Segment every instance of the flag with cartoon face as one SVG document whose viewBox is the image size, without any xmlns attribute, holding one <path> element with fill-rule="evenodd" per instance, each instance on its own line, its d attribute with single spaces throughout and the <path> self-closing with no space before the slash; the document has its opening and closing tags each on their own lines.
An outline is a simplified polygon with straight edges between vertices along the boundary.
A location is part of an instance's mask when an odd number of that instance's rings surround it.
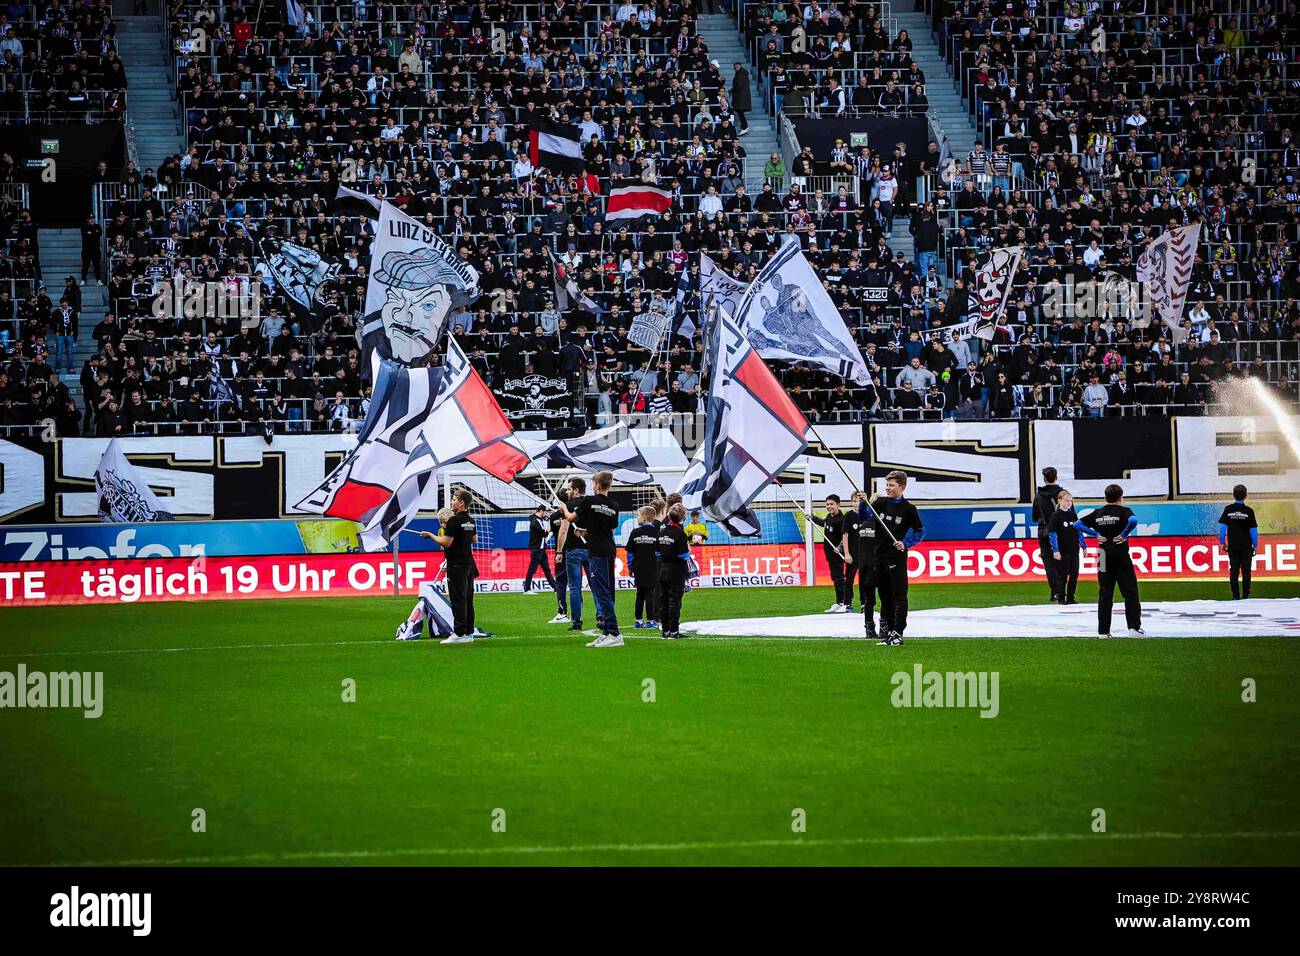
<svg viewBox="0 0 1300 956">
<path fill-rule="evenodd" d="M 372 352 L 407 366 L 424 365 L 436 348 L 451 310 L 473 303 L 479 297 L 479 273 L 459 256 L 435 231 L 385 202 L 377 220 L 365 301 L 365 320 L 360 333 L 364 368 L 369 368 Z"/>
</svg>

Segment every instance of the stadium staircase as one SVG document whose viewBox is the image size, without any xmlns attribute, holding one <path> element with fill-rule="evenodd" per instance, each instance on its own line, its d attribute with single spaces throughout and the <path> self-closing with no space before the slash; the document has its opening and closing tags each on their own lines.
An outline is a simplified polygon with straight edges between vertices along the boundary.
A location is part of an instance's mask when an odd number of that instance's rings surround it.
<svg viewBox="0 0 1300 956">
<path fill-rule="evenodd" d="M 929 14 L 921 12 L 894 12 L 899 29 L 906 29 L 913 44 L 912 55 L 926 76 L 926 92 L 929 102 L 928 116 L 932 127 L 936 127 L 947 137 L 953 157 L 963 161 L 973 147 L 977 133 L 972 116 L 963 103 L 957 83 L 949 74 L 949 69 L 932 34 Z"/>
<path fill-rule="evenodd" d="M 129 84 L 127 101 L 129 117 L 133 125 L 141 170 L 156 169 L 167 156 L 184 153 L 179 105 L 174 95 L 174 78 L 159 16 L 125 16 L 116 19 L 119 25 L 116 37 L 119 54 L 124 62 Z"/>
<path fill-rule="evenodd" d="M 57 306 L 63 293 L 65 277 L 72 276 L 80 283 L 81 249 L 80 228 L 39 229 L 39 235 L 42 281 L 52 302 Z M 93 270 L 86 285 L 81 287 L 82 305 L 79 315 L 79 333 L 74 356 L 74 371 L 72 375 L 60 371 L 60 377 L 81 405 L 80 372 L 96 349 L 91 332 L 103 318 L 107 307 L 107 288 L 103 285 L 96 285 Z M 53 342 L 48 343 L 53 352 Z M 49 360 L 53 366 L 53 354 Z"/>
<path fill-rule="evenodd" d="M 730 91 L 730 78 L 733 74 L 732 63 L 743 62 L 750 73 L 750 92 L 753 109 L 748 115 L 750 133 L 741 138 L 746 151 L 745 168 L 745 190 L 752 199 L 761 192 L 763 181 L 763 167 L 772 153 L 780 151 L 780 144 L 773 118 L 766 110 L 757 80 L 757 71 L 746 51 L 743 37 L 734 18 L 726 14 L 703 14 L 698 17 L 698 32 L 707 45 L 710 59 L 716 59 Z"/>
</svg>

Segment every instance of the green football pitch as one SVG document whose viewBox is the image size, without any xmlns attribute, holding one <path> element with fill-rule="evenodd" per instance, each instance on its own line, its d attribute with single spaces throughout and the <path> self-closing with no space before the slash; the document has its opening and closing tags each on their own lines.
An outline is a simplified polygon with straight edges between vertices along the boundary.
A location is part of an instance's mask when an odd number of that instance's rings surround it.
<svg viewBox="0 0 1300 956">
<path fill-rule="evenodd" d="M 480 596 L 479 623 L 501 636 L 462 647 L 391 640 L 411 598 L 260 601 L 0 611 L 0 671 L 103 671 L 104 710 L 97 720 L 71 710 L 0 710 L 0 864 L 885 864 L 1300 864 L 1300 642 L 1286 639 L 1052 640 L 915 639 L 897 650 L 849 640 L 700 638 L 669 643 L 631 629 L 624 649 L 587 650 L 585 638 L 544 622 L 555 610 L 549 597 Z M 992 720 L 971 709 L 894 708 L 892 675 L 917 664 L 927 671 L 998 671 L 1000 707 Z M 685 620 L 811 613 L 831 603 L 830 589 L 701 590 L 688 594 Z M 1042 585 L 914 586 L 913 608 L 1040 603 Z M 1203 584 L 1143 583 L 1148 601 L 1205 597 Z M 1295 597 L 1295 583 L 1259 581 L 1255 597 Z M 1258 700 L 1242 702 L 1245 679 L 1253 679 Z M 621 619 L 631 620 L 630 596 L 621 594 Z M 1096 587 L 1085 582 L 1079 598 L 1093 601 Z"/>
</svg>

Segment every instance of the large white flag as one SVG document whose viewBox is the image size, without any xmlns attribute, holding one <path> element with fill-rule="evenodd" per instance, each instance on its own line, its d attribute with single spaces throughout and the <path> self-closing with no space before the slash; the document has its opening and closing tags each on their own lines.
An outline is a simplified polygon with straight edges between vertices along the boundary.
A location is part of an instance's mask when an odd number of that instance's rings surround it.
<svg viewBox="0 0 1300 956">
<path fill-rule="evenodd" d="M 379 210 L 364 308 L 365 317 L 361 335 L 363 365 L 368 367 L 372 351 L 406 366 L 423 363 L 436 348 L 450 310 L 472 304 L 479 296 L 478 273 L 432 230 L 387 202 Z"/>
<path fill-rule="evenodd" d="M 706 323 L 714 322 L 712 304 L 720 314 L 729 311 L 759 354 L 766 359 L 789 362 L 806 362 L 864 386 L 873 382 L 863 356 L 839 311 L 823 287 L 822 282 L 796 242 L 786 242 L 736 301 L 736 281 L 715 267 L 709 277 L 705 276 L 707 257 L 701 259 L 701 313 Z M 706 339 L 713 330 L 706 329 Z"/>
<path fill-rule="evenodd" d="M 973 335 L 991 341 L 997 328 L 998 320 L 1003 314 L 1023 252 L 1022 247 L 1002 247 L 978 254 L 975 278 L 968 292 L 968 319 L 975 319 Z"/>
<path fill-rule="evenodd" d="M 1173 330 L 1179 330 L 1187 292 L 1191 281 L 1199 240 L 1200 224 L 1189 224 L 1167 231 L 1150 243 L 1137 262 L 1137 279 L 1145 284 L 1152 304 L 1166 326 Z"/>
<path fill-rule="evenodd" d="M 95 474 L 99 519 L 105 522 L 129 522 L 134 523 L 173 520 L 173 516 L 165 509 L 140 472 L 124 455 L 118 438 L 110 441 L 101 458 Z"/>
<path fill-rule="evenodd" d="M 733 535 L 757 535 L 760 523 L 748 505 L 807 447 L 807 421 L 745 335 L 738 322 L 720 310 L 710 341 L 712 374 L 708 398 L 704 442 L 678 488 L 688 509 L 700 509 L 708 518 L 723 525 Z"/>
</svg>

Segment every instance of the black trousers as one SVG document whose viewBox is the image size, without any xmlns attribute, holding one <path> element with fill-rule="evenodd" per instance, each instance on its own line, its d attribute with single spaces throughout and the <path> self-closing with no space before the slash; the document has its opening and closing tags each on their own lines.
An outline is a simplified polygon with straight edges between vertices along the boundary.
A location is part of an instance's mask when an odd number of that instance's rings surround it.
<svg viewBox="0 0 1300 956">
<path fill-rule="evenodd" d="M 1099 553 L 1098 574 L 1099 595 L 1098 600 L 1098 634 L 1109 634 L 1111 627 L 1114 592 L 1117 586 L 1124 601 L 1126 622 L 1129 629 L 1141 628 L 1141 606 L 1135 569 L 1127 551 L 1108 552 L 1103 549 Z"/>
<path fill-rule="evenodd" d="M 556 558 L 556 565 L 554 573 L 554 585 L 556 594 L 558 613 L 567 615 L 567 570 L 564 555 L 557 551 Z"/>
<path fill-rule="evenodd" d="M 1039 537 L 1039 548 L 1051 596 L 1058 599 L 1063 593 L 1061 575 L 1051 549 L 1049 536 L 1043 535 Z"/>
<path fill-rule="evenodd" d="M 859 596 L 865 624 L 867 631 L 875 631 L 875 610 L 877 590 L 877 564 L 873 561 L 867 563 L 858 563 L 857 570 L 859 585 Z"/>
<path fill-rule="evenodd" d="M 89 272 L 93 269 L 96 279 L 102 282 L 102 276 L 99 251 L 96 249 L 88 250 L 83 248 L 82 255 L 81 277 L 84 282 Z"/>
<path fill-rule="evenodd" d="M 846 566 L 844 560 L 834 551 L 829 548 L 824 548 L 824 554 L 826 558 L 834 587 L 835 597 L 835 604 L 852 604 L 852 573 L 851 569 L 846 577 Z"/>
<path fill-rule="evenodd" d="M 555 589 L 556 583 L 550 568 L 546 549 L 531 549 L 530 554 L 530 562 L 524 580 L 524 592 L 531 591 L 532 580 L 537 569 L 540 568 L 549 584 Z"/>
<path fill-rule="evenodd" d="M 636 585 L 635 608 L 635 619 L 639 621 L 656 620 L 656 600 L 660 582 L 656 579 L 643 578 L 637 577 L 635 581 Z"/>
<path fill-rule="evenodd" d="M 687 577 L 686 570 L 684 566 L 680 568 L 666 567 L 660 571 L 660 626 L 661 633 L 673 633 L 679 629 L 681 612 Z"/>
<path fill-rule="evenodd" d="M 1231 592 L 1234 599 L 1241 597 L 1249 598 L 1251 589 L 1251 579 L 1254 551 L 1250 549 L 1230 549 L 1228 553 L 1229 557 L 1229 568 Z M 1241 579 L 1241 587 L 1239 590 L 1239 574 Z"/>
<path fill-rule="evenodd" d="M 881 605 L 880 624 L 882 630 L 891 630 L 901 635 L 906 628 L 908 609 L 908 588 L 907 565 L 905 554 L 900 554 L 898 558 L 890 560 L 882 560 L 877 564 L 876 585 Z"/>
<path fill-rule="evenodd" d="M 1079 552 L 1077 549 L 1072 551 L 1064 551 L 1060 552 L 1062 556 L 1060 562 L 1055 562 L 1059 579 L 1059 589 L 1058 594 L 1068 600 L 1074 599 L 1077 587 L 1079 572 Z"/>
<path fill-rule="evenodd" d="M 474 630 L 474 581 L 478 575 L 477 567 L 472 563 L 447 563 L 448 598 L 453 612 L 453 626 L 455 634 L 462 636 L 472 634 Z"/>
</svg>

